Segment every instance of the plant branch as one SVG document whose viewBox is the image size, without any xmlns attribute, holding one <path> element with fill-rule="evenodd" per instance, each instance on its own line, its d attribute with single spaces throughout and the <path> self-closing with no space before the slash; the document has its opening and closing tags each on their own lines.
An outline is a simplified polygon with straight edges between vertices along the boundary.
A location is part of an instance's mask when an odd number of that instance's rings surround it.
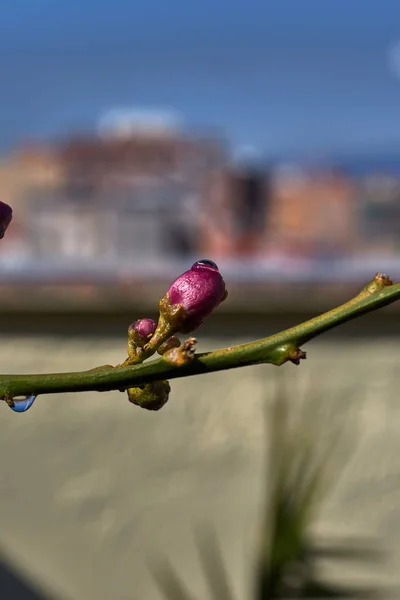
<svg viewBox="0 0 400 600">
<path fill-rule="evenodd" d="M 257 364 L 267 363 L 279 366 L 289 361 L 299 364 L 300 359 L 305 358 L 305 353 L 300 350 L 300 346 L 329 330 L 339 326 L 346 322 L 390 304 L 400 299 L 400 283 L 395 284 L 385 275 L 377 274 L 373 280 L 355 297 L 346 303 L 301 324 L 263 339 L 245 344 L 196 355 L 190 363 L 180 366 L 172 365 L 162 358 L 132 366 L 119 367 L 105 366 L 82 372 L 27 375 L 0 375 L 0 399 L 15 398 L 22 395 L 35 395 L 71 392 L 123 390 L 145 383 L 158 380 L 167 380 Z"/>
</svg>

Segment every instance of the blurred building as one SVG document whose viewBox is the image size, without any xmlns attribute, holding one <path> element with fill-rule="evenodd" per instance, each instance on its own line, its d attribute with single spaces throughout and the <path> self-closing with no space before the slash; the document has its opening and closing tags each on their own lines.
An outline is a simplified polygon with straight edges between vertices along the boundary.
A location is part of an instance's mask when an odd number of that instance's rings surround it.
<svg viewBox="0 0 400 600">
<path fill-rule="evenodd" d="M 330 259 L 354 254 L 360 242 L 360 232 L 357 201 L 357 188 L 352 179 L 339 171 L 329 169 L 301 170 L 278 171 L 274 179 L 272 200 L 268 217 L 268 229 L 265 246 L 266 254 L 281 253 L 301 257 Z"/>
<path fill-rule="evenodd" d="M 202 232 L 201 237 L 201 248 L 204 254 L 227 259 L 249 259 L 262 256 L 265 237 L 267 232 L 267 223 L 272 199 L 271 174 L 269 170 L 261 167 L 249 166 L 235 167 L 231 166 L 223 170 L 217 171 L 211 174 L 204 192 L 204 200 L 201 213 Z"/>
<path fill-rule="evenodd" d="M 9 193 L 5 198 L 15 209 L 15 221 L 10 231 L 20 231 L 23 242 L 28 249 L 30 260 L 50 263 L 78 261 L 77 268 L 84 263 L 112 264 L 116 262 L 134 266 L 139 260 L 149 261 L 172 260 L 197 253 L 200 233 L 198 215 L 201 210 L 203 183 L 213 170 L 223 168 L 229 161 L 228 149 L 224 140 L 193 133 L 141 127 L 121 136 L 121 130 L 100 135 L 91 134 L 59 140 L 47 145 L 23 150 L 4 163 L 0 179 L 8 182 Z"/>
<path fill-rule="evenodd" d="M 391 173 L 371 173 L 358 178 L 358 192 L 359 226 L 363 233 L 359 249 L 360 253 L 365 255 L 386 256 L 396 256 L 400 250 L 400 175 Z"/>
<path fill-rule="evenodd" d="M 47 189 L 58 184 L 62 176 L 61 166 L 55 156 L 52 148 L 44 144 L 35 144 L 27 143 L 24 147 L 4 158 L 0 163 L 0 178 L 1 200 L 13 206 L 13 220 L 12 225 L 8 230 L 2 244 L 1 261 L 12 261 L 29 260 L 31 254 L 30 234 L 31 228 L 29 213 L 29 193 L 36 188 Z"/>
<path fill-rule="evenodd" d="M 167 268 L 199 256 L 206 256 L 235 263 L 234 272 L 248 273 L 250 263 L 293 268 L 293 259 L 301 260 L 303 265 L 315 258 L 326 262 L 357 256 L 394 257 L 400 248 L 400 176 L 367 172 L 361 175 L 325 166 L 306 168 L 297 165 L 267 164 L 261 161 L 237 164 L 233 159 L 230 146 L 224 138 L 157 123 L 124 123 L 114 129 L 108 124 L 98 132 L 76 135 L 39 144 L 28 144 L 0 162 L 0 183 L 3 199 L 14 207 L 14 220 L 2 243 L 0 266 L 15 274 L 19 268 L 23 278 L 39 272 L 65 277 L 66 273 L 83 272 L 99 277 L 106 272 L 127 277 L 155 274 L 162 277 Z"/>
<path fill-rule="evenodd" d="M 269 259 L 277 255 L 310 258 L 333 258 L 350 254 L 358 248 L 360 232 L 357 199 L 357 187 L 351 178 L 339 172 L 328 170 L 305 171 L 301 170 L 281 170 L 258 167 L 227 169 L 212 176 L 203 208 L 203 233 L 201 237 L 204 250 L 213 256 L 241 259 Z"/>
</svg>

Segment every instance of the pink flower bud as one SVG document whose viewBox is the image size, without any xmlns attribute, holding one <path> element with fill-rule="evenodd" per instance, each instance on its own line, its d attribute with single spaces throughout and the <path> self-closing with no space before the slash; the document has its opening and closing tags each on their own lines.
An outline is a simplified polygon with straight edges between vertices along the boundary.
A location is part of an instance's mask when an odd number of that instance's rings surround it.
<svg viewBox="0 0 400 600">
<path fill-rule="evenodd" d="M 208 316 L 227 296 L 225 284 L 216 264 L 212 261 L 204 259 L 193 264 L 193 266 L 174 281 L 170 287 L 167 294 L 169 301 L 171 305 L 181 305 L 185 312 L 186 317 L 180 331 L 184 333 L 188 333 L 197 329 L 201 324 L 204 318 Z"/>
<path fill-rule="evenodd" d="M 147 318 L 142 318 L 130 324 L 128 330 L 128 335 L 130 339 L 134 342 L 136 346 L 141 347 L 147 343 L 154 333 L 157 327 L 157 323 L 153 319 Z"/>
<path fill-rule="evenodd" d="M 12 219 L 12 215 L 13 213 L 12 209 L 9 205 L 5 203 L 0 201 L 0 239 L 2 239 Z"/>
</svg>

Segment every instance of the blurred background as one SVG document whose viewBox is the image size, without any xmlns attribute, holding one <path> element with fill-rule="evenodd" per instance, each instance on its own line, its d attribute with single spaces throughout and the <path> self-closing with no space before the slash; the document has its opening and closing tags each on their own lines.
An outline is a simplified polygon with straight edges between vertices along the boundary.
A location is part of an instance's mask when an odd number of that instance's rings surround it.
<svg viewBox="0 0 400 600">
<path fill-rule="evenodd" d="M 83 369 L 124 360 L 127 325 L 136 318 L 156 315 L 157 303 L 172 280 L 202 257 L 216 261 L 228 285 L 229 298 L 199 331 L 201 351 L 268 335 L 348 299 L 380 270 L 400 281 L 400 6 L 396 0 L 303 0 L 210 2 L 101 0 L 14 0 L 0 8 L 0 199 L 12 205 L 15 217 L 0 247 L 0 355 L 2 372 L 44 372 Z M 160 415 L 141 414 L 120 393 L 41 398 L 23 418 L 1 405 L 0 467 L 0 543 L 5 561 L 0 577 L 0 597 L 15 600 L 55 599 L 110 600 L 158 597 L 145 571 L 143 551 L 169 553 L 189 573 L 190 523 L 202 518 L 220 524 L 222 549 L 237 548 L 229 563 L 240 570 L 256 519 L 263 439 L 259 421 L 265 397 L 272 394 L 275 369 L 258 366 L 233 375 L 219 374 L 174 383 L 171 402 Z M 300 397 L 306 381 L 311 381 L 335 414 L 336 398 L 349 399 L 357 385 L 356 420 L 360 443 L 349 474 L 323 521 L 331 527 L 356 525 L 379 538 L 400 561 L 398 430 L 396 415 L 400 322 L 397 304 L 330 333 L 309 348 L 309 360 L 299 368 L 284 366 L 285 378 Z"/>
<path fill-rule="evenodd" d="M 400 134 L 396 127 L 400 97 L 400 38 L 397 2 L 323 2 L 242 3 L 190 6 L 179 0 L 169 3 L 92 2 L 60 4 L 44 0 L 20 0 L 5 7 L 1 25 L 0 68 L 2 91 L 0 100 L 1 198 L 15 207 L 15 218 L 0 252 L 1 305 L 5 308 L 92 308 L 116 302 L 130 308 L 135 300 L 154 306 L 155 293 L 198 257 L 209 256 L 219 263 L 231 286 L 230 308 L 282 305 L 282 290 L 306 283 L 323 295 L 334 289 L 345 297 L 349 284 L 362 282 L 376 270 L 388 270 L 395 278 L 399 254 Z M 309 298 L 299 292 L 299 302 L 307 304 Z"/>
</svg>

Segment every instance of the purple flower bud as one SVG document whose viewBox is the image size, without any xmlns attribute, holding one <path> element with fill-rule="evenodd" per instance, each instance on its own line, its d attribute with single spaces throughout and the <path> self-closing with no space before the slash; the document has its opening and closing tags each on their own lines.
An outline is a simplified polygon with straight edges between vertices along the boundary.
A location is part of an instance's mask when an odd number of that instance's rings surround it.
<svg viewBox="0 0 400 600">
<path fill-rule="evenodd" d="M 12 209 L 9 205 L 5 203 L 0 201 L 0 239 L 2 239 L 12 219 L 12 215 L 13 213 Z"/>
<path fill-rule="evenodd" d="M 170 287 L 167 294 L 171 305 L 181 305 L 185 312 L 186 317 L 180 331 L 183 333 L 188 333 L 197 329 L 201 324 L 204 318 L 208 316 L 227 296 L 225 283 L 215 263 L 207 259 L 203 259 L 193 264 L 191 268 L 175 280 Z"/>
<path fill-rule="evenodd" d="M 152 319 L 148 318 L 144 318 L 136 321 L 130 324 L 128 330 L 128 337 L 133 341 L 136 346 L 141 347 L 147 343 L 154 333 L 157 327 L 157 323 Z"/>
</svg>

